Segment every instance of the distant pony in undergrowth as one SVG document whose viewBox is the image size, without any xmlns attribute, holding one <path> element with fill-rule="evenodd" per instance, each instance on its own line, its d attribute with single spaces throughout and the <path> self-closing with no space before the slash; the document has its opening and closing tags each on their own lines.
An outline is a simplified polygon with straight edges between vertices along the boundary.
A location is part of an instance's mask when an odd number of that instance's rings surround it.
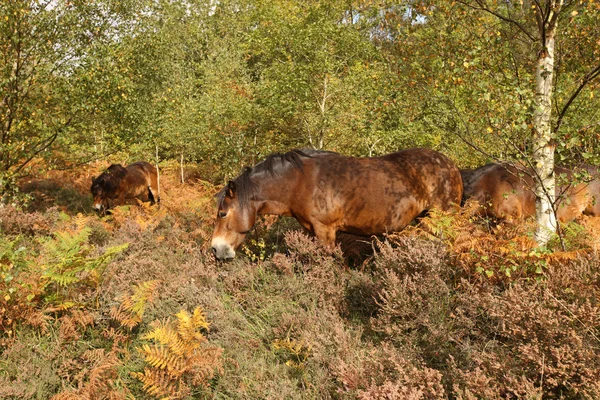
<svg viewBox="0 0 600 400">
<path fill-rule="evenodd" d="M 406 150 L 378 157 L 368 158 L 350 157 L 331 152 L 308 150 L 294 150 L 284 154 L 272 154 L 253 168 L 246 168 L 241 175 L 227 184 L 218 195 L 218 211 L 211 245 L 215 257 L 220 260 L 232 259 L 248 233 L 252 229 L 259 214 L 273 214 L 293 217 L 327 246 L 333 246 L 338 232 L 364 236 L 376 235 L 400 230 L 416 218 L 432 208 L 447 210 L 453 207 L 459 208 L 463 190 L 460 172 L 453 162 L 441 153 L 432 150 L 419 148 Z"/>
<path fill-rule="evenodd" d="M 461 170 L 464 186 L 463 201 L 472 199 L 481 205 L 481 214 L 498 219 L 521 220 L 535 215 L 536 199 L 534 191 L 534 170 L 521 165 L 509 163 L 491 163 L 473 170 Z M 574 171 L 587 171 L 582 174 L 588 175 L 587 179 L 576 180 L 573 170 L 561 167 L 555 167 L 556 181 L 556 202 L 555 207 L 558 220 L 562 222 L 568 222 L 582 215 L 600 216 L 600 181 L 598 177 L 598 168 L 589 166 Z"/>
<path fill-rule="evenodd" d="M 149 201 L 153 204 L 160 202 L 158 183 L 158 176 L 156 167 L 149 163 L 141 161 L 130 164 L 126 168 L 119 164 L 114 164 L 109 167 L 99 176 L 92 179 L 91 192 L 93 196 L 93 208 L 99 212 L 104 213 L 112 207 L 125 204 L 133 199 L 138 199 L 142 201 Z"/>
</svg>

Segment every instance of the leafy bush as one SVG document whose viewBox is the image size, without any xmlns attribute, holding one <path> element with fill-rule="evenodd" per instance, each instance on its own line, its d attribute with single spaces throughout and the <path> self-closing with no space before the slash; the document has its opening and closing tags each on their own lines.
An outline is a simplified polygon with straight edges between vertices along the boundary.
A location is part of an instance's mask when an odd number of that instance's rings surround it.
<svg viewBox="0 0 600 400">
<path fill-rule="evenodd" d="M 12 328 L 17 320 L 24 318 L 38 326 L 44 318 L 40 308 L 63 310 L 71 307 L 78 303 L 85 303 L 90 300 L 89 296 L 98 286 L 102 280 L 104 269 L 115 256 L 128 247 L 127 243 L 107 248 L 98 254 L 96 248 L 89 243 L 90 228 L 86 227 L 87 218 L 80 215 L 74 219 L 73 226 L 54 232 L 54 236 L 40 236 L 34 241 L 26 240 L 21 236 L 0 236 L 0 264 L 2 276 L 0 283 L 0 326 L 4 328 L 4 333 L 12 334 Z"/>
</svg>

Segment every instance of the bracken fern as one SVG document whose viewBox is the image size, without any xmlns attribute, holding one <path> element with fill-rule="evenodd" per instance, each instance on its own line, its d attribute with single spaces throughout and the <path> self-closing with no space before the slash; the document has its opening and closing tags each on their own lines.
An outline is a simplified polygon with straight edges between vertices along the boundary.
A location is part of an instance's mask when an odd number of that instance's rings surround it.
<svg viewBox="0 0 600 400">
<path fill-rule="evenodd" d="M 191 316 L 187 311 L 180 311 L 176 316 L 177 320 L 175 324 L 170 321 L 156 323 L 152 331 L 143 336 L 144 339 L 153 341 L 154 345 L 145 344 L 139 349 L 149 366 L 145 368 L 143 373 L 135 372 L 131 374 L 143 383 L 143 390 L 147 393 L 154 396 L 172 399 L 183 397 L 189 393 L 192 386 L 208 386 L 209 380 L 213 378 L 215 371 L 221 371 L 221 349 L 202 346 L 207 340 L 200 330 L 207 330 L 209 326 L 200 308 L 196 308 Z"/>
<path fill-rule="evenodd" d="M 125 327 L 132 329 L 140 323 L 148 303 L 152 301 L 154 297 L 154 294 L 160 283 L 158 280 L 150 280 L 152 281 L 147 281 L 133 287 L 133 294 L 123 296 L 120 305 L 117 307 L 112 307 L 110 313 L 111 318 L 115 320 Z"/>
<path fill-rule="evenodd" d="M 76 229 L 67 229 L 55 232 L 54 238 L 44 240 L 40 263 L 42 270 L 42 275 L 46 280 L 47 287 L 53 284 L 62 287 L 76 284 L 83 281 L 95 287 L 100 283 L 104 269 L 112 259 L 116 255 L 128 247 L 127 243 L 106 249 L 103 253 L 97 256 L 93 254 L 95 247 L 88 243 L 91 229 L 85 225 L 88 218 L 78 215 L 75 219 Z"/>
</svg>

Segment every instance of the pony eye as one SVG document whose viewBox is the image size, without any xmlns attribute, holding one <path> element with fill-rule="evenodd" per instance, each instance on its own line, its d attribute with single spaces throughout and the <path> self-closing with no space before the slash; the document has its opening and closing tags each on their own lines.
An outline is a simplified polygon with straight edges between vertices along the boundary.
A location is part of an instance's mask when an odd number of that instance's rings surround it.
<svg viewBox="0 0 600 400">
<path fill-rule="evenodd" d="M 227 212 L 221 211 L 219 211 L 218 214 L 218 218 L 225 218 L 227 216 Z"/>
</svg>

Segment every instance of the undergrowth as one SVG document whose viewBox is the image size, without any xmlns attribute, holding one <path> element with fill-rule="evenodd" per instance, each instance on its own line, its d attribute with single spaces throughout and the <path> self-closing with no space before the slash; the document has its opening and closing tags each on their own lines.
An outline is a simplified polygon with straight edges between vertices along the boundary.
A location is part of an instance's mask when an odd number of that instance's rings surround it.
<svg viewBox="0 0 600 400">
<path fill-rule="evenodd" d="M 562 243 L 557 240 L 545 251 L 536 250 L 530 236 L 532 225 L 491 224 L 472 215 L 467 208 L 459 215 L 435 212 L 402 232 L 377 238 L 360 238 L 349 249 L 360 261 L 353 264 L 339 247 L 332 251 L 301 231 L 290 219 L 264 219 L 249 239 L 240 257 L 229 263 L 215 263 L 208 247 L 214 215 L 214 187 L 206 182 L 183 185 L 167 173 L 161 195 L 164 199 L 160 208 L 144 204 L 121 207 L 106 217 L 71 214 L 51 208 L 33 213 L 7 207 L 0 209 L 0 320 L 2 331 L 0 347 L 0 399 L 35 399 L 228 398 L 241 399 L 497 399 L 600 399 L 600 258 L 597 252 L 598 223 L 585 218 L 565 226 Z M 355 238 L 341 240 L 342 248 Z"/>
</svg>

